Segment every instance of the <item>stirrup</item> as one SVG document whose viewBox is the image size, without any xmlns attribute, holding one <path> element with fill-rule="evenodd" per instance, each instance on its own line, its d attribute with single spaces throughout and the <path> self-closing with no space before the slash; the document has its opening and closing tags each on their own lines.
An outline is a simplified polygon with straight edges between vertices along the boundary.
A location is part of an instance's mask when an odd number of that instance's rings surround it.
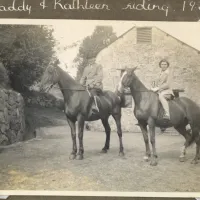
<svg viewBox="0 0 200 200">
<path fill-rule="evenodd" d="M 170 121 L 170 116 L 169 116 L 165 114 L 163 117 L 163 119 L 166 123 Z"/>
<path fill-rule="evenodd" d="M 87 91 L 91 99 L 92 96 L 91 93 L 88 88 L 89 87 L 86 87 L 86 91 Z"/>
</svg>

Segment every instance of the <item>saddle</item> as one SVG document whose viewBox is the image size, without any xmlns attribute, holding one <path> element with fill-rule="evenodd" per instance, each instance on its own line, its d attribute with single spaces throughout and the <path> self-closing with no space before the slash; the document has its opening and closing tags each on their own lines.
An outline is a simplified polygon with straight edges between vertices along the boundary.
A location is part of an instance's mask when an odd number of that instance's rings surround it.
<svg viewBox="0 0 200 200">
<path fill-rule="evenodd" d="M 176 97 L 170 94 L 166 94 L 165 97 L 167 101 L 175 100 L 173 99 Z"/>
<path fill-rule="evenodd" d="M 165 96 L 167 101 L 170 101 L 175 99 L 179 97 L 179 93 L 182 92 L 184 92 L 184 90 L 180 89 L 174 89 L 172 90 L 174 94 L 174 96 L 170 94 L 168 95 L 167 93 Z"/>
<path fill-rule="evenodd" d="M 87 88 L 86 86 L 86 90 L 89 92 L 90 96 L 99 96 L 103 94 L 103 90 L 99 88 Z"/>
</svg>

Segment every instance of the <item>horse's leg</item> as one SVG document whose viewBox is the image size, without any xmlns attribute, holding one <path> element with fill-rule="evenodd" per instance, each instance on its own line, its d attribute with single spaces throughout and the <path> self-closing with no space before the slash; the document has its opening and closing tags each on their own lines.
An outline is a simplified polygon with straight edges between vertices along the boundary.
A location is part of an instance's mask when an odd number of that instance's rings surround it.
<svg viewBox="0 0 200 200">
<path fill-rule="evenodd" d="M 200 150 L 199 150 L 198 159 L 199 161 L 200 159 Z M 198 146 L 199 144 L 199 149 L 200 149 L 200 139 L 199 137 Z M 200 134 L 200 133 L 199 132 L 199 134 Z"/>
<path fill-rule="evenodd" d="M 197 143 L 196 141 L 196 153 L 195 157 L 192 161 L 191 164 L 197 164 L 199 159 L 200 159 L 200 150 L 199 139 Z"/>
<path fill-rule="evenodd" d="M 116 114 L 112 115 L 116 123 L 118 136 L 119 138 L 119 142 L 120 146 L 119 151 L 119 156 L 124 156 L 124 149 L 122 140 L 122 136 L 121 121 L 121 115 L 119 114 Z"/>
<path fill-rule="evenodd" d="M 72 160 L 76 158 L 77 149 L 76 138 L 76 129 L 75 122 L 71 120 L 67 117 L 67 120 L 71 130 L 71 135 L 73 144 L 72 151 L 71 155 L 70 156 L 71 161 Z"/>
<path fill-rule="evenodd" d="M 108 122 L 108 119 L 101 119 L 103 125 L 105 130 L 106 136 L 105 146 L 103 148 L 101 152 L 102 153 L 107 153 L 107 150 L 109 150 L 110 142 L 110 134 L 111 130 L 110 126 Z"/>
<path fill-rule="evenodd" d="M 140 121 L 138 121 L 140 128 L 142 132 L 145 144 L 146 150 L 146 155 L 144 156 L 144 160 L 148 162 L 151 155 L 151 153 L 149 145 L 149 141 L 147 127 L 147 123 Z"/>
<path fill-rule="evenodd" d="M 179 157 L 180 162 L 184 162 L 185 160 L 186 150 L 190 144 L 192 140 L 192 137 L 191 136 L 186 129 L 186 128 L 185 126 L 181 126 L 179 127 L 175 127 L 175 128 L 185 139 L 186 140 L 183 147 L 181 149 L 181 153 Z"/>
<path fill-rule="evenodd" d="M 156 150 L 155 137 L 155 124 L 154 119 L 150 118 L 148 121 L 150 135 L 150 139 L 152 147 L 152 156 L 150 165 L 155 166 L 157 165 L 157 156 L 158 158 Z"/>
<path fill-rule="evenodd" d="M 195 157 L 192 161 L 191 163 L 193 164 L 197 164 L 200 157 L 200 139 L 199 130 L 198 129 L 194 129 L 192 130 L 194 135 L 195 135 L 196 150 L 196 154 Z"/>
<path fill-rule="evenodd" d="M 79 150 L 77 156 L 76 160 L 77 159 L 78 160 L 82 160 L 83 158 L 84 151 L 83 142 L 83 134 L 85 121 L 84 116 L 80 115 L 79 115 L 77 119 L 78 123 L 78 130 L 79 146 Z"/>
</svg>

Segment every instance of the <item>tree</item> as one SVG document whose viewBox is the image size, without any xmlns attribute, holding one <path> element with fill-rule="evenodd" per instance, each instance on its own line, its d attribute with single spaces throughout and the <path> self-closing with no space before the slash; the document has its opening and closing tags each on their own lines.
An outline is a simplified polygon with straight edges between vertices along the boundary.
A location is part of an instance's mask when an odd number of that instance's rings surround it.
<svg viewBox="0 0 200 200">
<path fill-rule="evenodd" d="M 83 41 L 79 48 L 79 52 L 76 58 L 75 57 L 75 62 L 78 63 L 77 66 L 77 75 L 76 79 L 79 81 L 81 77 L 85 67 L 87 63 L 87 55 L 92 53 L 95 56 L 103 49 L 117 39 L 117 37 L 115 33 L 113 32 L 113 28 L 110 26 L 96 26 L 91 36 L 87 36 Z"/>
<path fill-rule="evenodd" d="M 50 61 L 54 53 L 54 47 L 55 41 L 52 34 L 53 30 L 45 26 L 31 25 L 0 25 L 0 37 L 2 38 L 0 41 L 1 48 L 0 53 L 0 58 L 7 70 L 10 78 L 12 87 L 19 92 L 23 92 L 29 87 L 33 84 L 40 79 L 41 75 L 46 67 Z"/>
</svg>

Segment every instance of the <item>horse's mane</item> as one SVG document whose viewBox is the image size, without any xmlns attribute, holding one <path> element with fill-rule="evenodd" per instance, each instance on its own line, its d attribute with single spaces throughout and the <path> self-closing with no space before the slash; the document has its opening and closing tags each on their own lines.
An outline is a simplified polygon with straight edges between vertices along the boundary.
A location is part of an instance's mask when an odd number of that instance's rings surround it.
<svg viewBox="0 0 200 200">
<path fill-rule="evenodd" d="M 60 76 L 63 76 L 67 81 L 67 82 L 79 87 L 80 89 L 84 89 L 84 88 L 79 82 L 72 78 L 73 77 L 69 75 L 69 73 L 58 66 L 57 65 L 57 69 L 56 72 L 58 70 Z"/>
<path fill-rule="evenodd" d="M 134 84 L 137 88 L 138 86 L 141 87 L 136 89 L 139 90 L 137 89 L 141 90 L 140 89 L 143 91 L 144 90 L 145 91 L 149 91 L 149 90 L 140 79 L 135 73 L 133 73 L 134 79 L 135 84 Z"/>
</svg>

